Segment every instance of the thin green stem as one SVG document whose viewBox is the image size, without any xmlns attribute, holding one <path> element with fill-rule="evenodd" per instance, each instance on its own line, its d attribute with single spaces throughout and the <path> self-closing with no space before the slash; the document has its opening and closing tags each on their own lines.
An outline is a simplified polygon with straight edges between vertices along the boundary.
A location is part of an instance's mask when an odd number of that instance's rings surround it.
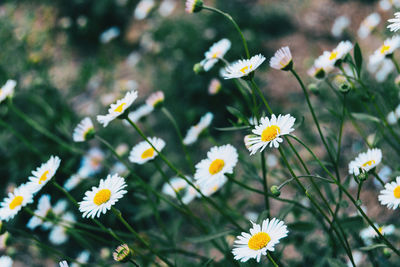
<svg viewBox="0 0 400 267">
<path fill-rule="evenodd" d="M 248 49 L 247 42 L 239 26 L 229 14 L 222 11 L 216 8 L 204 5 L 203 4 L 203 9 L 211 11 L 221 15 L 228 19 L 234 26 L 237 31 L 239 34 L 242 40 L 243 46 L 248 60 L 250 58 L 250 54 Z"/>
<path fill-rule="evenodd" d="M 279 267 L 277 263 L 276 263 L 272 257 L 268 251 L 267 256 L 270 261 L 274 266 L 275 267 Z"/>
<path fill-rule="evenodd" d="M 390 57 L 391 60 L 394 64 L 396 68 L 398 74 L 400 74 L 400 69 L 399 65 L 395 59 L 393 53 Z"/>
<path fill-rule="evenodd" d="M 131 265 L 137 266 L 135 267 L 140 267 L 133 259 L 129 259 L 129 262 L 133 264 Z"/>
<path fill-rule="evenodd" d="M 278 186 L 279 191 L 280 190 L 285 186 L 297 178 L 308 178 L 313 179 L 311 178 L 316 178 L 328 183 L 334 183 L 333 181 L 326 178 L 321 177 L 316 175 L 302 175 L 300 176 L 292 177 L 284 181 L 283 183 Z"/>
<path fill-rule="evenodd" d="M 384 182 L 376 172 L 375 170 L 372 172 L 375 177 L 380 183 L 384 188 L 385 184 Z"/>
<path fill-rule="evenodd" d="M 265 208 L 267 212 L 267 217 L 270 217 L 270 208 L 268 196 L 268 191 L 267 172 L 265 159 L 265 155 L 263 150 L 261 153 L 261 160 L 262 170 L 263 182 L 264 194 Z"/>
<path fill-rule="evenodd" d="M 187 148 L 183 141 L 183 138 L 178 125 L 176 121 L 172 115 L 169 111 L 169 110 L 164 107 L 162 107 L 161 110 L 170 121 L 174 127 L 177 134 L 185 155 L 187 161 L 189 165 L 191 171 L 194 172 L 195 170 L 194 165 L 189 154 L 187 150 Z"/>
</svg>

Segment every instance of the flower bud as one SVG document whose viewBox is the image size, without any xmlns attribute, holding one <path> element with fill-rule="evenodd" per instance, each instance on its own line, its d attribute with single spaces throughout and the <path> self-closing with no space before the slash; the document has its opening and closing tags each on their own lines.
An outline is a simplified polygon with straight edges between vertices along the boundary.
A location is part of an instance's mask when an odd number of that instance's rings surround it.
<svg viewBox="0 0 400 267">
<path fill-rule="evenodd" d="M 123 245 L 118 246 L 116 250 L 113 253 L 113 257 L 115 261 L 124 263 L 129 261 L 133 255 L 133 251 L 129 248 L 127 244 L 123 244 Z"/>
<path fill-rule="evenodd" d="M 308 86 L 308 88 L 310 91 L 311 92 L 316 95 L 320 94 L 319 93 L 319 89 L 317 85 L 318 84 L 312 83 L 311 82 Z"/>
<path fill-rule="evenodd" d="M 274 185 L 272 186 L 271 186 L 270 190 L 273 195 L 277 197 L 280 196 L 281 193 L 278 187 L 279 186 Z"/>
<path fill-rule="evenodd" d="M 383 249 L 383 254 L 386 258 L 390 258 L 391 257 L 391 253 L 390 249 L 386 248 Z"/>
<path fill-rule="evenodd" d="M 201 74 L 205 72 L 204 68 L 203 67 L 200 63 L 196 63 L 193 67 L 193 71 L 197 74 Z"/>
</svg>

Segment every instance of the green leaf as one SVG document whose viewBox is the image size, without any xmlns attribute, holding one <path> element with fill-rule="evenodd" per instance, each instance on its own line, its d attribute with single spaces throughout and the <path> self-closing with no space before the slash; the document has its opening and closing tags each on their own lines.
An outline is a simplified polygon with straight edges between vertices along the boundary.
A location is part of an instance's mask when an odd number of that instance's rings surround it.
<svg viewBox="0 0 400 267">
<path fill-rule="evenodd" d="M 247 125 L 248 120 L 247 118 L 240 110 L 236 108 L 231 106 L 227 106 L 226 109 L 227 107 L 228 112 L 232 114 L 234 116 L 239 120 L 241 120 L 241 121 L 246 123 Z"/>
<path fill-rule="evenodd" d="M 363 219 L 362 217 L 357 215 L 357 216 L 348 217 L 340 219 L 340 223 L 343 228 L 356 229 L 363 227 Z"/>
<path fill-rule="evenodd" d="M 364 247 L 360 247 L 360 250 L 364 251 L 368 251 L 373 250 L 379 248 L 383 248 L 388 247 L 384 244 L 376 244 L 372 245 Z"/>
<path fill-rule="evenodd" d="M 363 60 L 361 50 L 357 42 L 354 47 L 354 58 L 356 66 L 357 76 L 360 77 L 360 76 L 362 65 Z"/>
<path fill-rule="evenodd" d="M 215 127 L 213 128 L 219 131 L 235 131 L 248 129 L 251 127 L 249 126 L 239 126 L 235 127 Z"/>
<path fill-rule="evenodd" d="M 362 113 L 351 113 L 351 114 L 355 119 L 365 121 L 369 121 L 377 123 L 381 123 L 381 121 L 376 117 L 368 114 Z"/>
<path fill-rule="evenodd" d="M 304 221 L 299 221 L 294 223 L 288 224 L 288 227 L 290 230 L 302 232 L 303 231 L 312 231 L 315 227 L 315 225 L 313 223 Z"/>
<path fill-rule="evenodd" d="M 227 235 L 232 233 L 234 231 L 230 230 L 226 230 L 228 231 L 221 232 L 215 233 L 217 234 L 212 234 L 203 236 L 195 237 L 185 238 L 189 241 L 195 243 L 201 243 L 216 239 L 222 237 L 226 236 Z"/>
</svg>

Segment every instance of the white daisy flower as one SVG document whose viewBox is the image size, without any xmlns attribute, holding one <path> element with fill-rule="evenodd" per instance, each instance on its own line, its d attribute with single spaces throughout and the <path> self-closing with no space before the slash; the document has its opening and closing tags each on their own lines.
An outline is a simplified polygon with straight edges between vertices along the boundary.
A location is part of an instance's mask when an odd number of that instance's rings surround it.
<svg viewBox="0 0 400 267">
<path fill-rule="evenodd" d="M 390 23 L 392 23 L 387 26 L 388 29 L 389 27 L 390 31 L 395 32 L 399 30 L 400 28 L 400 12 L 397 12 L 394 14 L 395 18 L 389 19 L 388 22 Z"/>
<path fill-rule="evenodd" d="M 0 209 L 0 220 L 7 221 L 14 218 L 17 213 L 25 206 L 33 202 L 33 193 L 30 187 L 25 184 L 23 184 L 13 190 L 13 192 L 9 192 L 7 197 L 2 200 L 4 201 L 0 203 L 1 208 Z"/>
<path fill-rule="evenodd" d="M 157 156 L 157 153 L 151 145 L 146 141 L 142 141 L 132 148 L 131 153 L 130 151 L 129 159 L 131 162 L 139 164 L 143 164 L 153 159 Z M 153 146 L 160 152 L 165 146 L 165 142 L 160 138 L 154 137 L 148 137 L 148 139 Z"/>
<path fill-rule="evenodd" d="M 274 55 L 270 60 L 270 66 L 275 69 L 280 70 L 289 70 L 293 67 L 293 63 L 292 56 L 290 50 L 288 46 L 285 46 L 276 51 Z"/>
<path fill-rule="evenodd" d="M 199 186 L 201 187 L 205 184 L 209 184 L 215 182 L 226 179 L 225 174 L 232 174 L 233 170 L 237 163 L 238 159 L 238 154 L 236 148 L 229 144 L 221 146 L 213 146 L 207 154 L 207 158 L 202 160 L 195 166 L 196 170 L 194 178 Z"/>
<path fill-rule="evenodd" d="M 68 263 L 66 263 L 68 262 L 64 260 L 64 261 L 59 262 L 59 266 L 62 267 L 69 267 Z"/>
<path fill-rule="evenodd" d="M 248 137 L 246 141 L 245 145 L 248 149 L 251 155 L 255 154 L 259 148 L 261 153 L 267 146 L 278 148 L 279 144 L 283 142 L 283 138 L 281 136 L 289 134 L 294 130 L 293 126 L 296 119 L 289 114 L 282 116 L 281 114 L 276 117 L 275 114 L 272 114 L 271 119 L 264 117 L 260 119 L 260 124 L 253 129 L 252 131 L 254 135 Z"/>
<path fill-rule="evenodd" d="M 84 180 L 86 179 L 86 177 L 82 177 L 78 173 L 71 175 L 69 179 L 67 179 L 63 186 L 67 191 L 71 191 L 72 190 Z"/>
<path fill-rule="evenodd" d="M 381 162 L 382 158 L 382 152 L 379 148 L 376 148 L 372 149 L 368 149 L 368 151 L 363 153 L 360 153 L 354 160 L 349 163 L 349 174 L 359 175 L 360 174 L 360 170 L 366 172 L 367 172 L 374 168 Z"/>
<path fill-rule="evenodd" d="M 224 57 L 224 56 L 231 47 L 231 42 L 227 39 L 225 38 L 213 44 L 209 49 L 204 55 L 205 59 L 200 62 L 201 65 L 205 71 L 209 71 L 218 61 L 220 59 Z"/>
<path fill-rule="evenodd" d="M 375 28 L 380 22 L 381 18 L 379 14 L 375 12 L 369 15 L 362 21 L 358 30 L 358 34 L 359 38 L 363 39 L 367 37 Z"/>
<path fill-rule="evenodd" d="M 50 195 L 42 195 L 39 200 L 37 208 L 34 212 L 34 214 L 39 216 L 33 216 L 28 222 L 27 227 L 33 231 L 36 227 L 41 226 L 43 230 L 48 230 L 53 225 L 52 222 L 47 221 L 41 218 L 46 218 L 51 209 Z"/>
<path fill-rule="evenodd" d="M 155 5 L 155 1 L 153 0 L 143 0 L 138 3 L 134 12 L 134 15 L 135 19 L 140 20 L 142 20 L 146 18 L 147 16 L 151 11 Z"/>
<path fill-rule="evenodd" d="M 73 135 L 73 140 L 76 142 L 82 142 L 87 140 L 91 138 L 94 133 L 94 127 L 92 122 L 90 118 L 89 117 L 85 117 L 76 127 L 74 130 Z"/>
<path fill-rule="evenodd" d="M 165 183 L 162 188 L 162 193 L 163 193 L 170 196 L 174 198 L 177 198 L 178 194 L 180 195 L 183 203 L 186 204 L 190 203 L 196 196 L 196 190 L 191 187 L 187 182 L 185 179 L 179 177 L 175 177 L 170 179 L 169 183 Z M 190 180 L 190 177 L 186 177 L 186 178 Z M 189 190 L 192 189 L 194 190 Z"/>
<path fill-rule="evenodd" d="M 153 93 L 146 99 L 146 104 L 154 108 L 158 108 L 159 107 L 163 104 L 165 97 L 164 98 L 164 93 L 162 91 L 158 91 Z"/>
<path fill-rule="evenodd" d="M 376 72 L 375 77 L 378 82 L 382 82 L 386 81 L 388 76 L 395 70 L 395 66 L 393 62 L 389 59 L 387 59 L 385 58 L 382 63 L 379 70 Z"/>
<path fill-rule="evenodd" d="M 13 263 L 13 261 L 9 256 L 3 255 L 5 256 L 1 256 L 0 259 L 0 266 L 3 267 L 12 267 Z"/>
<path fill-rule="evenodd" d="M 343 15 L 336 18 L 332 26 L 331 32 L 334 37 L 338 38 L 342 35 L 345 30 L 350 24 L 350 19 L 346 16 Z"/>
<path fill-rule="evenodd" d="M 69 229 L 66 227 L 73 227 L 73 225 L 76 221 L 76 219 L 74 215 L 70 212 L 66 212 L 61 215 L 60 219 L 63 223 L 63 225 L 54 225 L 52 229 L 49 234 L 49 240 L 52 244 L 57 245 L 61 245 L 67 242 L 69 238 L 69 235 L 67 231 Z"/>
<path fill-rule="evenodd" d="M 211 112 L 208 112 L 200 119 L 199 123 L 191 127 L 188 131 L 186 135 L 183 140 L 184 145 L 190 145 L 196 142 L 198 138 L 203 131 L 209 127 L 213 119 L 213 115 Z"/>
<path fill-rule="evenodd" d="M 376 237 L 378 237 L 378 235 L 374 229 L 370 226 L 360 231 L 360 237 L 362 238 L 366 245 L 370 245 L 372 244 L 372 240 Z M 384 226 L 379 227 L 378 224 L 374 224 L 374 225 L 382 235 L 389 235 L 393 234 L 395 230 L 395 226 L 394 225 L 390 225 Z"/>
<path fill-rule="evenodd" d="M 210 180 L 210 182 L 205 183 L 201 183 L 198 187 L 202 194 L 208 197 L 212 195 L 221 189 L 225 184 L 228 180 L 224 175 L 223 177 L 216 179 Z M 197 197 L 202 197 L 200 193 L 196 192 Z"/>
<path fill-rule="evenodd" d="M 17 84 L 15 80 L 7 80 L 6 84 L 1 87 L 0 92 L 0 103 L 4 101 L 6 98 L 10 97 L 14 94 L 14 90 L 16 85 Z"/>
<path fill-rule="evenodd" d="M 98 187 L 92 187 L 92 190 L 86 192 L 83 201 L 79 202 L 79 210 L 83 213 L 81 217 L 92 217 L 90 218 L 99 217 L 102 213 L 104 214 L 128 191 L 122 189 L 127 186 L 125 182 L 124 178 L 118 176 L 118 173 L 113 175 L 108 175 L 105 180 L 101 179 Z"/>
<path fill-rule="evenodd" d="M 175 8 L 177 4 L 178 3 L 174 0 L 164 0 L 160 5 L 158 10 L 161 16 L 166 17 L 170 15 L 171 15 Z"/>
<path fill-rule="evenodd" d="M 262 222 L 262 225 L 257 224 L 252 222 L 253 226 L 249 232 L 251 233 L 242 232 L 241 235 L 237 236 L 232 252 L 236 260 L 240 260 L 241 262 L 245 262 L 252 258 L 253 258 L 260 262 L 261 256 L 267 254 L 267 251 L 273 251 L 275 250 L 274 246 L 279 243 L 279 239 L 286 237 L 288 233 L 287 227 L 284 222 L 279 220 L 275 218 L 270 219 L 272 220 L 267 219 Z"/>
<path fill-rule="evenodd" d="M 385 40 L 383 45 L 374 52 L 370 57 L 370 64 L 377 64 L 381 63 L 384 59 L 384 58 L 389 56 L 393 54 L 396 49 L 400 47 L 400 36 L 398 35 L 397 35 L 392 37 Z"/>
<path fill-rule="evenodd" d="M 138 94 L 136 90 L 132 91 L 128 91 L 125 97 L 119 100 L 118 99 L 116 103 L 110 105 L 110 107 L 107 115 L 98 115 L 97 118 L 98 122 L 102 124 L 105 127 L 113 120 L 124 113 L 126 109 L 128 109 L 137 97 L 137 93 Z"/>
<path fill-rule="evenodd" d="M 386 118 L 388 123 L 388 124 L 393 125 L 397 123 L 398 118 L 394 111 L 392 111 L 388 113 Z"/>
<path fill-rule="evenodd" d="M 398 0 L 381 0 L 380 2 L 379 0 L 379 5 L 381 9 L 385 11 L 389 10 L 393 6 L 397 8 L 399 8 L 400 6 L 400 1 Z"/>
<path fill-rule="evenodd" d="M 331 51 L 325 51 L 319 59 L 319 65 L 321 65 L 321 67 L 329 68 L 329 66 L 333 66 L 338 62 L 344 58 L 351 50 L 353 48 L 353 44 L 349 41 L 341 41 L 336 48 Z"/>
<path fill-rule="evenodd" d="M 85 250 L 81 252 L 76 259 L 79 263 L 82 263 L 80 264 L 74 263 L 72 263 L 71 267 L 80 267 L 81 265 L 81 264 L 85 264 L 88 263 L 88 262 L 90 258 L 90 252 L 86 250 Z"/>
<path fill-rule="evenodd" d="M 149 104 L 143 104 L 145 105 L 141 105 L 140 107 L 133 111 L 128 114 L 128 118 L 134 123 L 136 123 L 141 119 L 146 116 L 150 114 L 154 109 L 153 107 L 148 105 Z M 129 125 L 131 125 L 125 120 L 124 119 L 124 124 Z"/>
<path fill-rule="evenodd" d="M 101 33 L 100 37 L 99 38 L 100 42 L 104 44 L 108 43 L 119 36 L 120 34 L 120 30 L 118 27 L 114 26 L 110 28 Z"/>
<path fill-rule="evenodd" d="M 55 174 L 60 165 L 61 161 L 59 157 L 55 156 L 51 156 L 49 160 L 45 163 L 44 163 L 34 171 L 32 171 L 32 176 L 29 177 L 29 181 L 27 184 L 31 189 L 33 193 L 36 193 L 42 189 L 51 179 Z"/>
<path fill-rule="evenodd" d="M 105 156 L 104 152 L 100 149 L 96 147 L 93 147 L 83 156 L 80 165 L 80 167 L 77 174 L 78 175 L 83 178 L 88 178 L 86 177 L 92 176 L 100 172 L 102 168 L 102 163 L 105 157 Z"/>
<path fill-rule="evenodd" d="M 186 0 L 185 7 L 185 11 L 188 13 L 193 13 L 201 11 L 201 10 L 203 6 L 203 1 L 201 0 Z"/>
<path fill-rule="evenodd" d="M 208 89 L 208 93 L 211 95 L 215 95 L 220 91 L 222 87 L 221 83 L 218 79 L 214 78 L 213 78 L 210 83 Z"/>
<path fill-rule="evenodd" d="M 400 204 L 400 176 L 396 176 L 396 181 L 385 184 L 385 189 L 381 190 L 378 198 L 382 205 L 386 205 L 390 209 L 397 209 L 397 208 Z"/>
<path fill-rule="evenodd" d="M 265 61 L 265 57 L 263 55 L 259 54 L 254 56 L 249 59 L 241 60 L 239 60 L 231 64 L 225 68 L 226 73 L 224 74 L 224 78 L 227 79 L 238 78 L 245 77 L 249 75 L 254 71 Z"/>
</svg>

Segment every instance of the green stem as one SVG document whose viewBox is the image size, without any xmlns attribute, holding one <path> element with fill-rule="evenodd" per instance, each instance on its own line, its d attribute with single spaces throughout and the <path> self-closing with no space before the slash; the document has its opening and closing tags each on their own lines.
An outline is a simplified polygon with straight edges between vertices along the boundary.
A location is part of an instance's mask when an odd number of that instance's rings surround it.
<svg viewBox="0 0 400 267">
<path fill-rule="evenodd" d="M 242 40 L 243 45 L 246 55 L 247 59 L 251 58 L 250 57 L 249 51 L 248 49 L 247 42 L 239 26 L 229 14 L 222 11 L 216 8 L 204 5 L 203 4 L 203 9 L 211 11 L 221 15 L 228 19 L 234 26 L 235 28 L 238 32 Z"/>
<path fill-rule="evenodd" d="M 376 172 L 375 170 L 372 172 L 376 179 L 380 182 L 383 187 L 385 187 L 385 183 L 384 182 Z"/>
<path fill-rule="evenodd" d="M 394 64 L 398 73 L 399 75 L 400 73 L 400 69 L 399 65 L 395 59 L 394 60 L 394 56 L 393 53 L 390 57 L 391 60 Z"/>
<path fill-rule="evenodd" d="M 311 175 L 302 175 L 300 176 L 292 177 L 282 183 L 282 184 L 278 186 L 278 189 L 281 190 L 284 186 L 288 184 L 297 178 L 311 178 L 309 179 L 315 178 L 319 179 L 325 182 L 331 183 L 335 183 L 331 180 L 326 179 L 328 178 L 319 177 L 321 176 Z"/>
<path fill-rule="evenodd" d="M 359 181 L 358 185 L 357 196 L 357 200 L 358 202 L 360 198 L 361 188 L 362 190 L 363 181 Z"/>
<path fill-rule="evenodd" d="M 176 131 L 180 141 L 182 147 L 187 161 L 189 165 L 191 171 L 194 172 L 195 170 L 194 165 L 187 150 L 187 148 L 183 141 L 183 138 L 178 125 L 176 121 L 170 112 L 164 107 L 162 107 L 161 110 L 170 121 L 173 125 Z"/>
<path fill-rule="evenodd" d="M 274 266 L 275 267 L 279 267 L 277 263 L 276 263 L 272 257 L 269 252 L 267 252 L 267 256 L 268 258 Z"/>
<path fill-rule="evenodd" d="M 263 182 L 264 194 L 265 208 L 267 212 L 267 217 L 270 217 L 270 209 L 268 195 L 268 189 L 267 176 L 267 172 L 265 160 L 265 155 L 263 150 L 261 153 L 261 160 L 262 170 Z"/>
<path fill-rule="evenodd" d="M 14 106 L 12 102 L 10 100 L 9 105 L 10 109 L 19 117 L 23 120 L 29 125 L 36 130 L 56 143 L 57 143 L 68 151 L 79 154 L 85 154 L 83 153 L 85 152 L 80 149 L 74 147 L 64 141 L 57 136 L 53 134 L 45 128 L 43 127 L 35 121 L 26 115 L 24 113 Z"/>
<path fill-rule="evenodd" d="M 170 261 L 163 256 L 161 255 L 157 252 L 140 236 L 130 225 L 123 217 L 121 212 L 115 208 L 113 207 L 111 207 L 112 212 L 113 212 L 125 227 L 144 245 L 145 245 L 147 249 L 155 255 L 156 255 L 162 260 L 169 266 L 174 266 Z"/>
<path fill-rule="evenodd" d="M 132 259 L 130 259 L 129 262 L 131 262 L 134 266 L 139 267 L 141 267 Z"/>
</svg>

